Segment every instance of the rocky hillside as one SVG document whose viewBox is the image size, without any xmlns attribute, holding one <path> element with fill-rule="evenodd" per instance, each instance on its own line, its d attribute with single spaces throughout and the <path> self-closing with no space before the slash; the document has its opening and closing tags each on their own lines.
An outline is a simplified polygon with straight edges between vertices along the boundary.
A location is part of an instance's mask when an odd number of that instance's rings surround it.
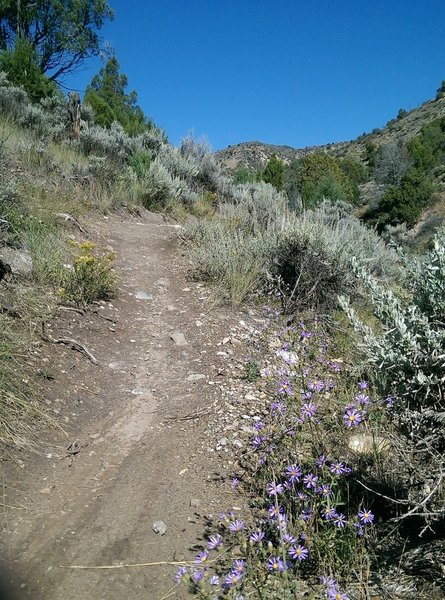
<svg viewBox="0 0 445 600">
<path fill-rule="evenodd" d="M 286 164 L 305 155 L 318 151 L 331 153 L 337 156 L 353 155 L 360 156 L 364 153 L 366 144 L 371 141 L 377 146 L 391 142 L 405 142 L 419 133 L 422 126 L 440 117 L 445 116 L 445 97 L 440 99 L 427 101 L 401 118 L 395 118 L 389 121 L 383 129 L 375 129 L 370 133 L 359 136 L 356 140 L 301 148 L 268 144 L 256 141 L 246 142 L 231 146 L 216 153 L 216 155 L 223 165 L 230 171 L 235 171 L 239 166 L 244 166 L 252 170 L 263 170 L 273 153 Z"/>
<path fill-rule="evenodd" d="M 342 142 L 335 144 L 328 144 L 321 146 L 310 146 L 303 148 L 297 149 L 290 146 L 267 144 L 255 141 L 237 144 L 229 147 L 216 153 L 216 156 L 229 171 L 235 171 L 239 166 L 244 166 L 252 170 L 257 170 L 264 169 L 270 158 L 274 154 L 286 164 L 290 164 L 294 160 L 300 158 L 305 155 L 320 150 L 328 152 L 335 150 L 340 152 L 349 142 Z"/>
</svg>

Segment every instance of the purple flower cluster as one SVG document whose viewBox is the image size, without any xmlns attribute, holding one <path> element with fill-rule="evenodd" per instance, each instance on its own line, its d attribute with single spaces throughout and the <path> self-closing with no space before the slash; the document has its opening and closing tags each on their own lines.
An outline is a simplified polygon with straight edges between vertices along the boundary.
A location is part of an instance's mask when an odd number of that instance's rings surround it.
<svg viewBox="0 0 445 600">
<path fill-rule="evenodd" d="M 338 536 L 346 536 L 350 541 L 350 532 L 354 530 L 357 538 L 364 536 L 376 520 L 370 509 L 362 507 L 354 515 L 342 500 L 342 478 L 352 471 L 340 457 L 334 459 L 323 454 L 317 456 L 324 446 L 323 436 L 318 435 L 318 425 L 326 414 L 332 414 L 330 402 L 337 411 L 336 396 L 341 398 L 343 387 L 338 385 L 342 368 L 341 359 L 329 359 L 329 350 L 323 336 L 321 323 L 315 322 L 312 332 L 302 323 L 286 328 L 278 337 L 276 357 L 281 361 L 277 367 L 269 366 L 261 371 L 263 377 L 274 377 L 276 394 L 270 404 L 271 414 L 266 424 L 260 421 L 253 422 L 255 430 L 251 443 L 260 467 L 258 481 L 266 481 L 264 490 L 270 505 L 265 516 L 252 529 L 232 512 L 221 514 L 220 533 L 209 536 L 206 547 L 195 558 L 195 565 L 190 568 L 180 567 L 174 579 L 178 582 L 191 580 L 197 584 L 205 578 L 206 585 L 219 586 L 221 595 L 241 600 L 247 569 L 261 568 L 279 576 L 283 572 L 300 568 L 301 563 L 309 560 L 317 531 L 330 528 Z M 348 430 L 365 422 L 367 411 L 372 404 L 368 381 L 359 381 L 352 402 L 343 408 L 343 421 Z M 237 559 L 219 576 L 209 571 L 209 552 L 221 547 L 226 536 L 231 538 L 230 544 L 243 549 L 243 557 Z M 348 600 L 347 594 L 341 590 L 333 578 L 321 577 L 325 597 L 331 600 Z M 317 453 L 310 459 L 310 439 L 321 445 Z M 282 462 L 282 447 L 291 457 L 288 464 Z M 229 484 L 233 491 L 241 484 L 234 476 Z M 296 534 L 294 529 L 297 525 L 305 533 Z"/>
</svg>

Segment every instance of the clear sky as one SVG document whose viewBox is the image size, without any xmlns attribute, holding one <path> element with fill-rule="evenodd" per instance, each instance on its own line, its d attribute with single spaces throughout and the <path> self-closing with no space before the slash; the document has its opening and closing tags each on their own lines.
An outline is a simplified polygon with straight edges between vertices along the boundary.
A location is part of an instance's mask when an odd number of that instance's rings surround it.
<svg viewBox="0 0 445 600">
<path fill-rule="evenodd" d="M 114 48 L 123 73 L 129 77 L 129 90 L 135 89 L 143 111 L 167 131 L 170 141 L 175 145 L 192 130 L 196 137 L 206 136 L 214 150 L 241 142 L 254 140 L 300 147 L 351 139 L 376 127 L 381 127 L 403 107 L 408 110 L 433 97 L 445 75 L 445 0 L 156 0 L 109 0 L 116 17 L 102 29 L 101 36 Z M 67 86 L 84 89 L 101 65 L 90 60 L 83 71 L 65 80 Z"/>
</svg>

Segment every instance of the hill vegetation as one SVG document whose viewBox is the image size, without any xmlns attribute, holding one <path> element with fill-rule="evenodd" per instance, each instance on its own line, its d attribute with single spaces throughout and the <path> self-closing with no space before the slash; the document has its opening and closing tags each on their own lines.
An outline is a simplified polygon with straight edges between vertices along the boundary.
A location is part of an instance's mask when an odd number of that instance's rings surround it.
<svg viewBox="0 0 445 600">
<path fill-rule="evenodd" d="M 422 212 L 440 197 L 444 175 L 445 125 L 443 97 L 420 108 L 427 120 L 403 112 L 384 130 L 353 143 L 307 150 L 285 163 L 277 149 L 255 173 L 247 162 L 233 177 L 205 144 L 190 137 L 174 148 L 159 127 L 141 111 L 116 58 L 111 58 L 93 80 L 84 100 L 80 136 L 73 135 L 64 96 L 52 84 L 64 63 L 68 70 L 78 64 L 65 55 L 51 77 L 45 73 L 35 36 L 43 16 L 37 10 L 23 26 L 28 41 L 21 48 L 22 38 L 0 56 L 7 67 L 10 53 L 25 52 L 40 70 L 24 90 L 17 60 L 0 78 L 0 257 L 11 264 L 16 280 L 0 282 L 0 440 L 5 450 L 32 446 L 47 414 L 39 401 L 39 381 L 27 362 L 42 321 L 59 305 L 78 308 L 117 293 L 112 254 L 85 239 L 78 219 L 94 211 L 109 211 L 117 208 L 161 210 L 185 221 L 184 248 L 191 265 L 191 275 L 212 285 L 215 303 L 266 302 L 269 327 L 249 364 L 249 376 L 263 380 L 270 395 L 270 412 L 252 434 L 252 451 L 243 456 L 238 481 L 250 500 L 251 514 L 246 522 L 229 513 L 222 515 L 192 567 L 180 567 L 176 578 L 201 598 L 292 598 L 312 590 L 314 597 L 364 599 L 377 594 L 387 597 L 443 598 L 439 579 L 443 561 L 444 473 L 445 237 L 436 219 L 424 252 L 412 253 L 409 246 L 396 248 L 385 240 L 404 240 Z M 94 2 L 98 25 L 108 13 L 106 3 Z M 209 551 L 224 548 L 209 564 Z M 13 33 L 13 13 L 9 14 L 9 36 Z"/>
</svg>

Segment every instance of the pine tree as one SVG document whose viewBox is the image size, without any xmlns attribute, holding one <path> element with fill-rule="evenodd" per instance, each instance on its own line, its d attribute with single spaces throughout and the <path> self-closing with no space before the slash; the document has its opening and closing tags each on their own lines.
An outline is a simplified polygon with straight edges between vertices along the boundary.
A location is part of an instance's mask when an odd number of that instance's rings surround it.
<svg viewBox="0 0 445 600">
<path fill-rule="evenodd" d="M 84 103 L 90 105 L 93 110 L 95 122 L 104 127 L 109 128 L 114 121 L 120 122 L 127 134 L 132 135 L 137 135 L 155 127 L 154 123 L 144 115 L 143 110 L 137 105 L 137 91 L 125 92 L 128 85 L 128 79 L 126 75 L 120 73 L 118 59 L 113 56 L 92 80 L 85 93 Z"/>
</svg>

